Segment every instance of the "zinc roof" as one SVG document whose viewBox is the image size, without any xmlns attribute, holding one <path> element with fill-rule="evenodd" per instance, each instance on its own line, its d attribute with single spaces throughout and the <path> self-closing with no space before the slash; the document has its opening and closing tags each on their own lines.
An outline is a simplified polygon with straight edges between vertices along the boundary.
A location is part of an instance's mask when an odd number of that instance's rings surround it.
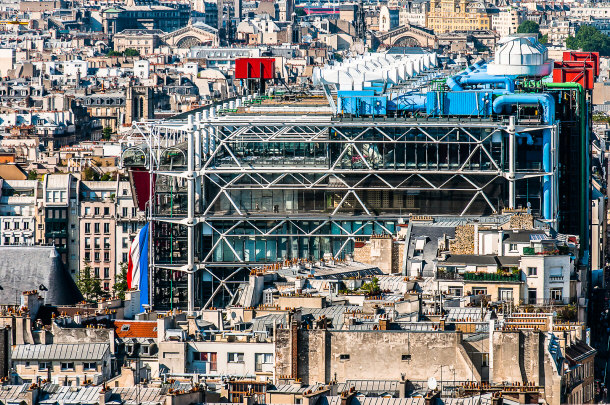
<svg viewBox="0 0 610 405">
<path fill-rule="evenodd" d="M 105 343 L 80 343 L 76 344 L 71 344 L 27 345 L 16 345 L 12 353 L 12 360 L 82 360 L 86 361 L 93 360 L 102 360 L 106 353 L 109 352 L 109 344 Z"/>
</svg>

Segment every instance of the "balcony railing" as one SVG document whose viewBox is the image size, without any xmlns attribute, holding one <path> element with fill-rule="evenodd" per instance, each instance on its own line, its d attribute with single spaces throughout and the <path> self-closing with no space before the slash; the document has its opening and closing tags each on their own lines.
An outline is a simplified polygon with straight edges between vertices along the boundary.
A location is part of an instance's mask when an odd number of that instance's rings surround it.
<svg viewBox="0 0 610 405">
<path fill-rule="evenodd" d="M 505 274 L 491 273 L 479 272 L 475 273 L 471 272 L 457 273 L 459 272 L 449 272 L 441 270 L 437 270 L 437 278 L 443 280 L 453 280 L 476 281 L 484 281 L 507 282 L 517 282 L 521 281 L 520 273 L 514 274 L 515 273 Z"/>
<path fill-rule="evenodd" d="M 519 273 L 516 274 L 514 273 L 507 274 L 489 273 L 480 272 L 476 273 L 467 272 L 463 274 L 464 280 L 469 281 L 487 281 L 510 282 L 518 282 L 522 280 Z"/>
</svg>

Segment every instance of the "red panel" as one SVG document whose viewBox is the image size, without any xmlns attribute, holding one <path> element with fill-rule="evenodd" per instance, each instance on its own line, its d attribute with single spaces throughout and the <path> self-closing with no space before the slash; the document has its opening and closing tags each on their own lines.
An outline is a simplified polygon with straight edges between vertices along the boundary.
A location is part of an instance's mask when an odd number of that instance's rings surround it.
<svg viewBox="0 0 610 405">
<path fill-rule="evenodd" d="M 144 169 L 133 168 L 129 172 L 132 185 L 135 195 L 136 203 L 139 209 L 143 211 L 147 208 L 147 204 L 150 198 L 150 176 L 149 172 Z M 154 186 L 155 178 L 153 175 L 153 188 Z"/>
<path fill-rule="evenodd" d="M 592 59 L 588 61 L 570 61 L 554 62 L 553 78 L 553 82 L 560 83 L 573 82 L 580 83 L 584 89 L 591 90 L 593 89 L 595 78 L 595 63 Z"/>
<path fill-rule="evenodd" d="M 567 51 L 563 53 L 563 61 L 586 62 L 592 62 L 593 64 L 595 76 L 599 76 L 600 72 L 600 57 L 599 52 L 583 52 L 571 51 Z"/>
<path fill-rule="evenodd" d="M 275 71 L 275 58 L 236 58 L 235 77 L 237 79 L 273 79 Z"/>
</svg>

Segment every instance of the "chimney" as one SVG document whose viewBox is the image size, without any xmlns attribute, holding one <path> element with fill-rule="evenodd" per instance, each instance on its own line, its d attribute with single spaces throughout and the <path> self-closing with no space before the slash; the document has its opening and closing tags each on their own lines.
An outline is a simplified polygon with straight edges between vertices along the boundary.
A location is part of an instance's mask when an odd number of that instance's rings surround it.
<svg viewBox="0 0 610 405">
<path fill-rule="evenodd" d="M 446 320 L 444 316 L 440 318 L 439 323 L 439 328 L 442 332 L 443 331 L 445 330 L 445 326 Z"/>
<path fill-rule="evenodd" d="M 298 370 L 297 366 L 298 358 L 298 325 L 296 320 L 292 320 L 291 325 L 291 378 L 297 378 Z"/>
<path fill-rule="evenodd" d="M 256 403 L 255 399 L 254 398 L 253 392 L 249 392 L 246 394 L 244 394 L 243 399 L 242 405 L 255 405 Z"/>
<path fill-rule="evenodd" d="M 379 330 L 388 330 L 389 328 L 389 321 L 388 319 L 384 317 L 379 319 Z"/>
<path fill-rule="evenodd" d="M 429 391 L 424 398 L 424 404 L 427 405 L 436 405 L 439 399 L 439 392 L 437 392 Z"/>
<path fill-rule="evenodd" d="M 492 395 L 492 402 L 491 400 L 492 405 L 503 405 L 503 401 L 502 394 L 501 392 L 497 392 Z"/>
<path fill-rule="evenodd" d="M 352 386 L 349 391 L 344 391 L 340 393 L 340 405 L 350 405 L 352 400 L 355 395 L 355 390 L 353 386 Z"/>
<path fill-rule="evenodd" d="M 109 400 L 111 396 L 112 392 L 112 390 L 107 386 L 102 386 L 102 387 L 99 393 L 98 401 L 98 405 L 105 405 Z"/>
</svg>

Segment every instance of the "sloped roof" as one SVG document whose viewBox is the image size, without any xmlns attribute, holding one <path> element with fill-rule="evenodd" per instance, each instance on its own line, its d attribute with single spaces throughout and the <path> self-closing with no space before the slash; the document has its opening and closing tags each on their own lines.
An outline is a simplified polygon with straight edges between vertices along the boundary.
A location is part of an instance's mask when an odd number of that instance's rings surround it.
<svg viewBox="0 0 610 405">
<path fill-rule="evenodd" d="M 7 180 L 23 180 L 27 179 L 27 175 L 21 168 L 19 165 L 10 163 L 5 164 L 0 164 L 0 178 Z"/>
<path fill-rule="evenodd" d="M 59 344 L 37 345 L 27 344 L 29 345 L 16 345 L 12 353 L 12 360 L 82 360 L 86 361 L 101 360 L 110 349 L 109 344 L 105 343 L 76 343 L 72 344 Z"/>
<path fill-rule="evenodd" d="M 23 291 L 39 290 L 42 283 L 48 291 L 42 293 L 46 303 L 52 305 L 72 305 L 82 300 L 82 296 L 70 275 L 64 267 L 57 251 L 54 246 L 0 246 L 0 253 L 0 301 L 0 305 L 16 305 L 16 297 L 20 296 Z"/>
<path fill-rule="evenodd" d="M 114 326 L 115 332 L 117 337 L 122 338 L 157 338 L 157 321 L 115 321 Z"/>
</svg>

